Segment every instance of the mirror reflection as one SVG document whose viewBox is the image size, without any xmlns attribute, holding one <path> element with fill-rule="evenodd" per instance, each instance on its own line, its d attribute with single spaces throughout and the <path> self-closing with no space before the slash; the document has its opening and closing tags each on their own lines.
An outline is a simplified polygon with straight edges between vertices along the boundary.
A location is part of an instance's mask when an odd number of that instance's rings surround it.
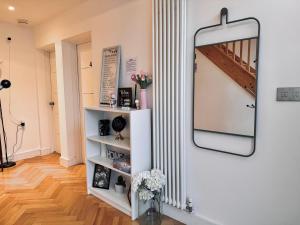
<svg viewBox="0 0 300 225">
<path fill-rule="evenodd" d="M 257 38 L 247 39 L 195 47 L 194 90 L 194 130 L 231 134 L 245 136 L 254 136 L 256 89 L 256 66 Z"/>
</svg>

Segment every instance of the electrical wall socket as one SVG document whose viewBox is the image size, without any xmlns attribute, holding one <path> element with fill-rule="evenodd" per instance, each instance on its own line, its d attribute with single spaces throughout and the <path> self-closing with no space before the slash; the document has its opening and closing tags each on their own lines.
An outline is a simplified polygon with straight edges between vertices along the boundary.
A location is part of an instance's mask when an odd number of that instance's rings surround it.
<svg viewBox="0 0 300 225">
<path fill-rule="evenodd" d="M 280 87 L 282 88 L 277 88 L 277 101 L 300 101 L 300 87 Z"/>
</svg>

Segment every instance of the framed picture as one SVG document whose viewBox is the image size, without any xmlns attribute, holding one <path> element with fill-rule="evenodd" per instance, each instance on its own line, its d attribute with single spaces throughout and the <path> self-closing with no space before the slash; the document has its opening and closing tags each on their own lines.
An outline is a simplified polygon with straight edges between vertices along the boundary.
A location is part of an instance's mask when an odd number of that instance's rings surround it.
<svg viewBox="0 0 300 225">
<path fill-rule="evenodd" d="M 110 181 L 111 171 L 112 170 L 101 165 L 95 164 L 94 176 L 93 181 L 93 187 L 98 188 L 105 189 L 109 189 Z"/>
<path fill-rule="evenodd" d="M 119 88 L 118 91 L 118 106 L 123 107 L 132 107 L 132 88 Z"/>
<path fill-rule="evenodd" d="M 115 46 L 113 47 L 105 48 L 103 49 L 102 58 L 102 70 L 101 74 L 100 95 L 100 105 L 109 105 L 112 94 L 114 94 L 117 98 L 118 85 L 119 77 L 120 65 L 121 47 L 119 46 Z"/>
</svg>

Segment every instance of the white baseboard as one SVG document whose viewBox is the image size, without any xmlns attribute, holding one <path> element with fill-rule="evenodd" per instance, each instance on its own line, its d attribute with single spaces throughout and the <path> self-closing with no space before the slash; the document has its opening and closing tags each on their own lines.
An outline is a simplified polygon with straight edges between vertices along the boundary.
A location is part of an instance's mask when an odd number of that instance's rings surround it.
<svg viewBox="0 0 300 225">
<path fill-rule="evenodd" d="M 45 147 L 47 148 L 37 149 L 32 149 L 19 152 L 15 153 L 12 160 L 17 161 L 34 157 L 39 156 L 46 155 L 50 154 L 54 152 L 50 147 Z"/>
<path fill-rule="evenodd" d="M 175 219 L 176 220 L 188 225 L 222 225 L 209 219 L 202 216 L 197 215 L 193 213 L 187 213 L 186 211 L 182 210 L 179 209 L 166 204 L 164 204 L 163 207 L 163 213 L 168 216 Z"/>
<path fill-rule="evenodd" d="M 45 148 L 41 149 L 41 155 L 47 155 L 51 154 L 55 152 L 52 148 L 48 147 L 50 148 Z"/>
<path fill-rule="evenodd" d="M 60 158 L 60 164 L 65 167 L 68 167 L 80 164 L 80 163 L 82 163 L 77 160 L 75 159 L 71 160 L 73 159 L 68 159 L 62 156 Z"/>
</svg>

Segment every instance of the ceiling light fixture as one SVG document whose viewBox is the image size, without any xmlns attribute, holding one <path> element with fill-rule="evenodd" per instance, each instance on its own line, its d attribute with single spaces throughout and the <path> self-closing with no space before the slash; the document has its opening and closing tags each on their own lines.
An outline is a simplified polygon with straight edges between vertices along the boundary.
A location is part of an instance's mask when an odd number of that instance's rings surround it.
<svg viewBox="0 0 300 225">
<path fill-rule="evenodd" d="M 11 11 L 15 11 L 15 7 L 10 5 L 9 7 L 8 5 L 8 10 Z"/>
</svg>

